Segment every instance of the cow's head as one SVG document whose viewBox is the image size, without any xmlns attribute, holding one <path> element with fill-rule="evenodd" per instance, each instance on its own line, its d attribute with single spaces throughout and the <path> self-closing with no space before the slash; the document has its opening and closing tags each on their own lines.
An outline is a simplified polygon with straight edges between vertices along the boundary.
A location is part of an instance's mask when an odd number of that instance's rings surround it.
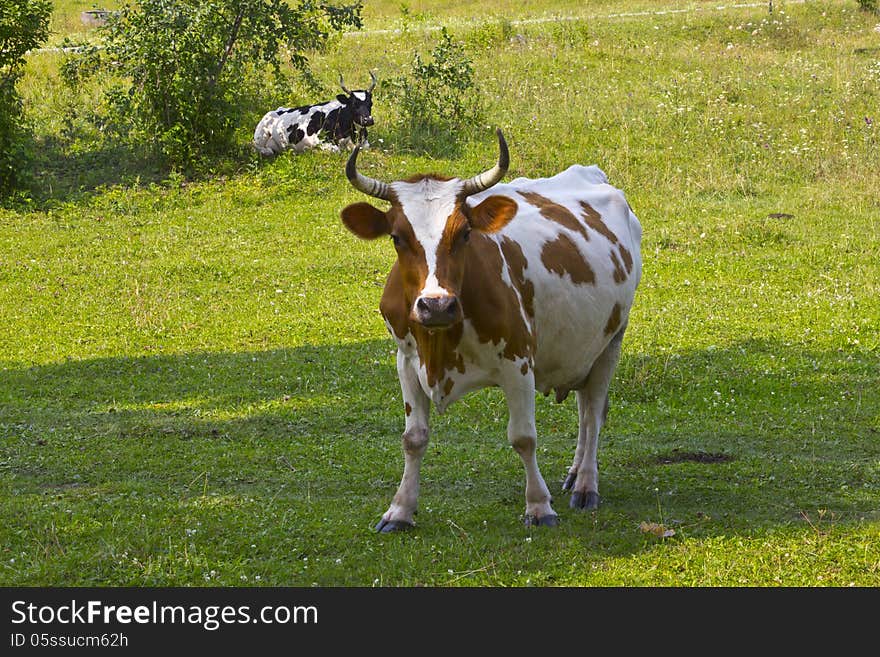
<svg viewBox="0 0 880 657">
<path fill-rule="evenodd" d="M 343 76 L 340 74 L 340 86 L 345 93 L 337 95 L 337 99 L 348 108 L 351 113 L 353 123 L 362 127 L 368 127 L 374 125 L 374 120 L 371 114 L 372 106 L 372 92 L 376 85 L 377 81 L 374 73 L 371 70 L 370 74 L 372 82 L 369 88 L 365 90 L 361 90 L 349 91 L 344 84 Z"/>
<path fill-rule="evenodd" d="M 390 236 L 396 250 L 410 320 L 430 329 L 448 328 L 461 320 L 463 316 L 459 297 L 472 244 L 469 240 L 471 232 L 493 233 L 504 227 L 516 213 L 518 204 L 506 196 L 495 195 L 487 197 L 473 208 L 466 203 L 467 197 L 492 187 L 505 175 L 509 164 L 509 152 L 502 133 L 497 130 L 500 152 L 497 164 L 490 169 L 469 179 L 447 178 L 435 175 L 417 175 L 403 181 L 386 183 L 365 176 L 357 171 L 356 164 L 359 147 L 353 150 L 346 167 L 346 174 L 353 186 L 368 195 L 390 202 L 392 206 L 385 212 L 365 202 L 352 204 L 342 210 L 342 219 L 347 228 L 361 239 L 374 239 L 381 236 Z"/>
</svg>

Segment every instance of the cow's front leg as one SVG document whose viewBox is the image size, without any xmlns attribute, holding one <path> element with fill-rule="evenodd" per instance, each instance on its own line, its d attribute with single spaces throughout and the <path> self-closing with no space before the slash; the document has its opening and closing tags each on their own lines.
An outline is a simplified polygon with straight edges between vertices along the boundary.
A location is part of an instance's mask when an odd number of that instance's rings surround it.
<svg viewBox="0 0 880 657">
<path fill-rule="evenodd" d="M 518 377 L 516 383 L 504 387 L 509 411 L 508 438 L 511 445 L 520 456 L 525 467 L 526 483 L 525 495 L 526 499 L 525 522 L 528 526 L 538 525 L 543 526 L 556 526 L 559 522 L 559 518 L 552 508 L 550 492 L 539 470 L 536 457 L 535 392 L 533 371 L 529 370 L 526 375 Z"/>
<path fill-rule="evenodd" d="M 419 384 L 417 367 L 402 352 L 398 351 L 397 360 L 398 374 L 403 395 L 405 414 L 405 428 L 402 439 L 405 462 L 402 480 L 390 506 L 376 526 L 376 530 L 384 533 L 411 528 L 414 524 L 414 515 L 417 508 L 420 480 L 420 465 L 428 444 L 429 435 L 428 422 L 430 401 Z"/>
</svg>

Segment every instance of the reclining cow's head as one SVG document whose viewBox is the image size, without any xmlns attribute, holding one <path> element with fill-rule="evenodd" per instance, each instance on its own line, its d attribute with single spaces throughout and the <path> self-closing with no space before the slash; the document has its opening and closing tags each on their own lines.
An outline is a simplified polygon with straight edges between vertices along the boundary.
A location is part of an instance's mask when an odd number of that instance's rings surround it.
<svg viewBox="0 0 880 657">
<path fill-rule="evenodd" d="M 357 171 L 356 162 L 360 147 L 354 148 L 346 167 L 346 174 L 353 186 L 368 195 L 390 202 L 391 208 L 384 212 L 365 202 L 352 204 L 342 210 L 342 219 L 347 228 L 361 239 L 372 239 L 387 235 L 392 238 L 397 255 L 410 320 L 429 329 L 441 329 L 451 327 L 463 318 L 459 297 L 466 266 L 473 244 L 469 239 L 472 231 L 487 234 L 501 230 L 517 212 L 517 202 L 505 196 L 495 195 L 487 197 L 473 208 L 466 203 L 467 197 L 490 188 L 504 177 L 509 164 L 509 152 L 502 133 L 497 130 L 500 153 L 497 163 L 490 169 L 469 179 L 447 178 L 435 175 L 417 175 L 403 181 L 387 183 L 365 176 Z"/>
<path fill-rule="evenodd" d="M 374 120 L 371 114 L 372 106 L 372 92 L 376 85 L 377 81 L 373 72 L 369 72 L 372 80 L 369 89 L 351 91 L 346 88 L 342 75 L 340 75 L 340 86 L 345 93 L 337 95 L 337 100 L 347 107 L 352 115 L 352 121 L 357 125 L 363 127 L 368 127 L 374 125 Z"/>
</svg>

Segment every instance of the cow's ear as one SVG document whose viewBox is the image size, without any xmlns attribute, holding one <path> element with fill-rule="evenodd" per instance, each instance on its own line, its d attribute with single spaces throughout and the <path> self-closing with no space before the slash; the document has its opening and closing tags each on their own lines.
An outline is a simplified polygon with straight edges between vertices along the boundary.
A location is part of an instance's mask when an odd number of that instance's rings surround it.
<svg viewBox="0 0 880 657">
<path fill-rule="evenodd" d="M 470 222 L 473 229 L 485 233 L 494 233 L 502 229 L 515 215 L 518 209 L 517 202 L 507 196 L 493 195 L 485 199 L 470 211 Z"/>
<path fill-rule="evenodd" d="M 348 104 L 350 101 L 350 97 L 344 94 L 338 94 L 336 98 L 337 100 L 343 104 Z"/>
<path fill-rule="evenodd" d="M 370 240 L 390 234 L 391 229 L 386 213 L 365 202 L 360 202 L 345 207 L 341 213 L 342 221 L 349 230 L 357 236 L 363 239 Z"/>
</svg>

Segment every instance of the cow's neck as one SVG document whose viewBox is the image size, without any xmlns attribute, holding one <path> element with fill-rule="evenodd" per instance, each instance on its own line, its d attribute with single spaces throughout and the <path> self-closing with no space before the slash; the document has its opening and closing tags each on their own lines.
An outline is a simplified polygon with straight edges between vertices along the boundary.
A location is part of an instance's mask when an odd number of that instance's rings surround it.
<svg viewBox="0 0 880 657">
<path fill-rule="evenodd" d="M 432 387 L 443 381 L 446 372 L 454 370 L 464 373 L 464 363 L 458 348 L 463 331 L 463 325 L 459 323 L 452 327 L 442 330 L 430 330 L 413 323 L 411 327 L 411 331 L 416 341 L 421 364 L 425 367 L 428 385 Z"/>
<path fill-rule="evenodd" d="M 342 105 L 332 125 L 327 125 L 327 130 L 332 133 L 336 138 L 353 137 L 354 130 L 353 117 L 353 112 L 349 105 Z"/>
</svg>

